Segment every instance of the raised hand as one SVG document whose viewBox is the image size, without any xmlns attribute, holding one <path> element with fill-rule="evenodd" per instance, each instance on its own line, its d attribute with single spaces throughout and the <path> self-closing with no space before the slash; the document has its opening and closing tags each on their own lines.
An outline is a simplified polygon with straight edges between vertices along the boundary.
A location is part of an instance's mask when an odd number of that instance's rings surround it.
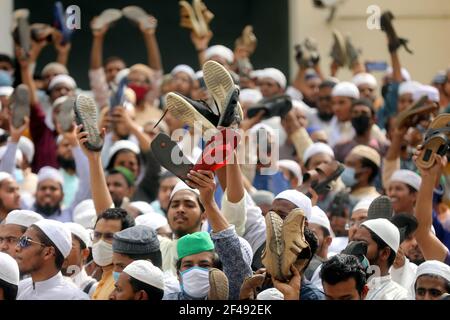
<svg viewBox="0 0 450 320">
<path fill-rule="evenodd" d="M 18 142 L 24 131 L 28 128 L 29 124 L 30 121 L 28 117 L 25 117 L 24 120 L 24 124 L 18 128 L 16 128 L 13 126 L 11 116 L 10 119 L 10 124 L 9 129 L 11 138 L 11 142 L 16 143 Z"/>
<path fill-rule="evenodd" d="M 191 33 L 191 40 L 194 45 L 195 49 L 199 51 L 200 50 L 205 50 L 208 48 L 210 40 L 212 39 L 213 35 L 212 31 L 209 30 L 207 34 L 203 36 L 198 36 L 193 30 Z"/>
<path fill-rule="evenodd" d="M 192 188 L 200 190 L 200 200 L 203 205 L 212 204 L 214 201 L 214 193 L 216 188 L 216 184 L 214 179 L 214 175 L 213 171 L 201 170 L 196 171 L 192 170 L 188 173 L 188 179 L 187 184 Z"/>
</svg>

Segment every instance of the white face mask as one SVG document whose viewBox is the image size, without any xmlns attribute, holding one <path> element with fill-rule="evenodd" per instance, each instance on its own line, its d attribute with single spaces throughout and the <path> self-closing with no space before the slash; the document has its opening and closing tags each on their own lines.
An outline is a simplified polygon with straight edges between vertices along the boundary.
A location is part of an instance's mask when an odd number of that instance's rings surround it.
<svg viewBox="0 0 450 320">
<path fill-rule="evenodd" d="M 102 240 L 99 241 L 93 244 L 92 249 L 92 253 L 94 262 L 99 266 L 103 267 L 112 264 L 112 259 L 113 255 L 112 244 L 110 244 Z"/>
<path fill-rule="evenodd" d="M 184 292 L 191 297 L 196 298 L 203 298 L 207 296 L 209 291 L 210 286 L 209 279 L 209 269 L 205 268 L 197 267 L 193 267 L 181 272 L 181 287 Z"/>
</svg>

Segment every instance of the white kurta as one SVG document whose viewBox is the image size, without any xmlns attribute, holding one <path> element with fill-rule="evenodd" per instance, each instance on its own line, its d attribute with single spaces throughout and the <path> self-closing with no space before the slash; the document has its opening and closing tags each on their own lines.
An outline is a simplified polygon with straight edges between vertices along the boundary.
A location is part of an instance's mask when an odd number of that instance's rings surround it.
<svg viewBox="0 0 450 320">
<path fill-rule="evenodd" d="M 17 300 L 89 300 L 89 296 L 82 291 L 72 283 L 65 280 L 60 271 L 54 276 L 48 280 L 37 282 L 33 282 L 31 278 L 20 281 L 18 291 Z"/>
<path fill-rule="evenodd" d="M 390 273 L 392 277 L 392 279 L 403 287 L 408 289 L 412 287 L 414 283 L 416 278 L 416 274 L 418 266 L 413 263 L 410 262 L 408 258 L 405 257 L 405 261 L 404 265 L 400 268 L 397 269 L 392 266 L 390 269 Z"/>
<path fill-rule="evenodd" d="M 380 277 L 375 277 L 371 279 L 368 283 L 369 290 L 365 300 L 411 300 L 412 298 L 408 290 L 401 286 L 399 284 L 392 280 L 391 275 Z"/>
<path fill-rule="evenodd" d="M 80 272 L 75 275 L 70 277 L 70 278 L 78 288 L 79 288 L 84 292 L 85 288 L 93 281 L 95 281 L 95 282 L 90 288 L 88 293 L 91 298 L 92 298 L 94 292 L 95 292 L 98 282 L 93 278 L 87 275 L 87 274 L 84 268 L 82 268 Z"/>
</svg>

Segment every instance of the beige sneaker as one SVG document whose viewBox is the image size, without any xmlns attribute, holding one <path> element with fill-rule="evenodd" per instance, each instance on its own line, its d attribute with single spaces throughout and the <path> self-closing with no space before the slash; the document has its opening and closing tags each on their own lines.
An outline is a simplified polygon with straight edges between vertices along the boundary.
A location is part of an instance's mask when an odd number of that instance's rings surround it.
<svg viewBox="0 0 450 320">
<path fill-rule="evenodd" d="M 208 300 L 228 300 L 229 296 L 229 284 L 227 276 L 220 270 L 215 268 L 211 268 L 209 272 L 209 276 L 210 288 L 208 294 Z"/>
<path fill-rule="evenodd" d="M 306 240 L 304 235 L 305 221 L 306 217 L 302 209 L 296 208 L 290 212 L 284 221 L 282 228 L 282 232 L 283 250 L 281 262 L 281 272 L 283 280 L 288 280 L 292 277 L 292 273 L 290 270 L 292 263 L 299 271 L 301 273 L 311 257 L 311 252 L 310 247 Z"/>
<path fill-rule="evenodd" d="M 262 263 L 266 268 L 268 273 L 273 277 L 280 280 L 284 280 L 281 272 L 282 262 L 282 257 L 284 249 L 282 235 L 283 221 L 279 215 L 273 211 L 269 211 L 265 216 L 266 226 L 266 246 L 262 254 Z"/>
<path fill-rule="evenodd" d="M 196 35 L 201 36 L 201 28 L 196 16 L 194 10 L 190 4 L 186 1 L 181 1 L 179 2 L 180 8 L 180 26 L 194 31 Z"/>
</svg>

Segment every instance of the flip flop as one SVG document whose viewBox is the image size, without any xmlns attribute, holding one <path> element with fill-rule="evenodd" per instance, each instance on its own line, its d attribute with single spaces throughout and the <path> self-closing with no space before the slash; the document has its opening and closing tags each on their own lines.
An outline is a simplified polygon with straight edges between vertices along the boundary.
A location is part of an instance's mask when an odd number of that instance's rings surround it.
<svg viewBox="0 0 450 320">
<path fill-rule="evenodd" d="M 71 37 L 73 33 L 73 30 L 69 29 L 66 24 L 66 17 L 62 3 L 59 1 L 54 3 L 54 27 L 60 31 L 62 33 L 63 37 L 61 43 L 61 44 L 65 44 L 70 42 Z"/>
<path fill-rule="evenodd" d="M 356 49 L 353 45 L 349 36 L 346 36 L 345 45 L 346 45 L 347 63 L 348 68 L 352 69 L 352 68 L 354 64 L 358 59 L 359 55 L 361 54 L 361 50 Z"/>
<path fill-rule="evenodd" d="M 122 17 L 122 11 L 117 9 L 110 9 L 112 8 L 102 11 L 101 13 L 94 22 L 92 26 L 93 31 L 94 30 L 98 30 L 102 29 L 105 25 L 108 25 L 118 20 Z"/>
<path fill-rule="evenodd" d="M 150 21 L 151 14 L 150 16 L 146 11 L 141 8 L 137 6 L 127 6 L 122 9 L 123 16 L 132 21 L 138 25 L 139 25 L 142 21 L 144 25 L 144 29 L 152 29 L 156 28 L 157 24 Z"/>
<path fill-rule="evenodd" d="M 433 166 L 435 158 L 431 155 L 434 153 L 442 156 L 445 155 L 450 148 L 450 114 L 439 114 L 430 124 L 425 136 L 422 146 L 423 151 L 418 158 L 417 161 L 420 166 L 427 169 Z"/>
<path fill-rule="evenodd" d="M 409 108 L 399 113 L 396 119 L 396 124 L 397 128 L 401 128 L 405 126 L 411 127 L 416 125 L 420 120 L 419 115 L 428 114 L 437 109 L 438 108 L 437 104 L 433 103 L 427 103 L 428 98 L 425 94 Z"/>
<path fill-rule="evenodd" d="M 60 125 L 63 132 L 70 132 L 73 128 L 73 123 L 75 119 L 74 110 L 75 102 L 75 98 L 71 97 L 69 97 L 60 105 L 60 110 L 56 117 L 56 120 Z"/>
<path fill-rule="evenodd" d="M 291 98 L 287 95 L 281 95 L 275 97 L 263 99 L 255 105 L 248 107 L 247 114 L 248 118 L 252 118 L 256 116 L 261 110 L 265 111 L 263 119 L 268 119 L 272 117 L 278 116 L 283 117 L 292 109 L 292 102 Z"/>
<path fill-rule="evenodd" d="M 12 114 L 12 125 L 16 128 L 21 127 L 24 123 L 24 117 L 30 117 L 30 95 L 28 87 L 24 84 L 19 84 L 16 88 L 13 93 L 11 98 L 12 100 L 11 106 Z"/>
<path fill-rule="evenodd" d="M 77 125 L 83 124 L 83 131 L 88 132 L 88 140 L 85 144 L 86 148 L 93 151 L 100 151 L 103 146 L 103 140 L 100 134 L 98 127 L 98 114 L 97 107 L 94 100 L 92 98 L 82 95 L 78 95 L 75 100 L 74 109 L 75 118 Z"/>
</svg>

